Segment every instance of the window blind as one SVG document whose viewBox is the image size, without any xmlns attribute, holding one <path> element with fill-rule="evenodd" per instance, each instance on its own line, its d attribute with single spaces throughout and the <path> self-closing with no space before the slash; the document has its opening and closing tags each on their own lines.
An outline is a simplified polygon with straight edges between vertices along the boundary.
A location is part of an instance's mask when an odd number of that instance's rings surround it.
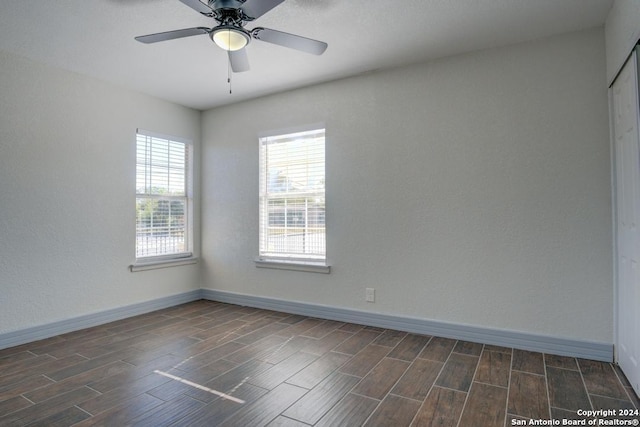
<svg viewBox="0 0 640 427">
<path fill-rule="evenodd" d="M 311 260 L 324 260 L 326 256 L 325 197 L 325 129 L 317 129 L 296 133 L 260 138 L 260 231 L 259 254 L 261 258 L 276 258 Z"/>
<path fill-rule="evenodd" d="M 138 131 L 136 147 L 136 258 L 154 257 L 181 254 L 187 254 L 189 249 L 188 216 L 189 203 L 188 196 L 188 181 L 189 147 L 187 143 Z"/>
</svg>

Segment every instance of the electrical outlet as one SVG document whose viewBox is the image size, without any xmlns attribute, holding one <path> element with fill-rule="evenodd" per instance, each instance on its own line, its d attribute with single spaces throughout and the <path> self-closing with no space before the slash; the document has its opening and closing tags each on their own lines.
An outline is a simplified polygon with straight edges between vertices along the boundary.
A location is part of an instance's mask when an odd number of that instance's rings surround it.
<svg viewBox="0 0 640 427">
<path fill-rule="evenodd" d="M 373 288 L 366 288 L 365 291 L 365 301 L 368 302 L 375 302 L 375 289 Z"/>
</svg>

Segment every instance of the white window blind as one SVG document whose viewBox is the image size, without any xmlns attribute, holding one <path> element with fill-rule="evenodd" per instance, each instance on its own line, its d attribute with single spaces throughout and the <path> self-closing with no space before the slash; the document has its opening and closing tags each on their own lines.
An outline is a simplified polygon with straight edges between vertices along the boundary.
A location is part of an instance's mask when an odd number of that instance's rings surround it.
<svg viewBox="0 0 640 427">
<path fill-rule="evenodd" d="M 189 216 L 190 204 L 190 144 L 184 142 L 138 130 L 136 148 L 136 258 L 164 257 L 169 258 L 190 255 Z"/>
<path fill-rule="evenodd" d="M 259 138 L 260 152 L 260 227 L 259 256 L 263 259 L 286 259 L 308 261 L 320 261 L 326 259 L 325 204 L 325 129 L 316 129 L 302 132 Z"/>
</svg>

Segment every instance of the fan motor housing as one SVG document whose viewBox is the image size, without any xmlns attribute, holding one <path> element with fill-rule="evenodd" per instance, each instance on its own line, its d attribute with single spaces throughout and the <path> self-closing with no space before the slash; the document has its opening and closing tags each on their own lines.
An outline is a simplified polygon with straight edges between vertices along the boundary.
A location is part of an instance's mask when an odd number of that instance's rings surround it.
<svg viewBox="0 0 640 427">
<path fill-rule="evenodd" d="M 244 26 L 244 21 L 248 18 L 240 7 L 243 5 L 243 2 L 236 0 L 213 0 L 209 2 L 209 7 L 213 8 L 213 18 L 222 25 Z"/>
<path fill-rule="evenodd" d="M 230 9 L 237 9 L 243 6 L 244 1 L 234 0 L 209 0 L 208 4 L 210 8 L 214 10 L 227 8 Z"/>
</svg>

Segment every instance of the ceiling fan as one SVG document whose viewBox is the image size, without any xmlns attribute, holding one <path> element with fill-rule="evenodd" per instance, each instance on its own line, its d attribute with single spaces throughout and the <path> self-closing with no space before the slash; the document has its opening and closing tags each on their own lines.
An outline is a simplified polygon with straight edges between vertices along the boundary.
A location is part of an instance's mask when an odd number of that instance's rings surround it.
<svg viewBox="0 0 640 427">
<path fill-rule="evenodd" d="M 152 43 L 204 34 L 208 34 L 215 44 L 227 51 L 231 68 L 235 72 L 248 71 L 250 67 L 245 47 L 252 39 L 258 40 L 321 56 L 328 46 L 327 43 L 288 33 L 261 27 L 248 30 L 244 28 L 245 24 L 258 18 L 285 1 L 283 0 L 208 0 L 208 5 L 198 0 L 179 0 L 184 4 L 205 16 L 212 18 L 216 21 L 217 25 L 211 28 L 201 27 L 195 27 L 134 37 L 138 41 L 144 43 Z"/>
</svg>

